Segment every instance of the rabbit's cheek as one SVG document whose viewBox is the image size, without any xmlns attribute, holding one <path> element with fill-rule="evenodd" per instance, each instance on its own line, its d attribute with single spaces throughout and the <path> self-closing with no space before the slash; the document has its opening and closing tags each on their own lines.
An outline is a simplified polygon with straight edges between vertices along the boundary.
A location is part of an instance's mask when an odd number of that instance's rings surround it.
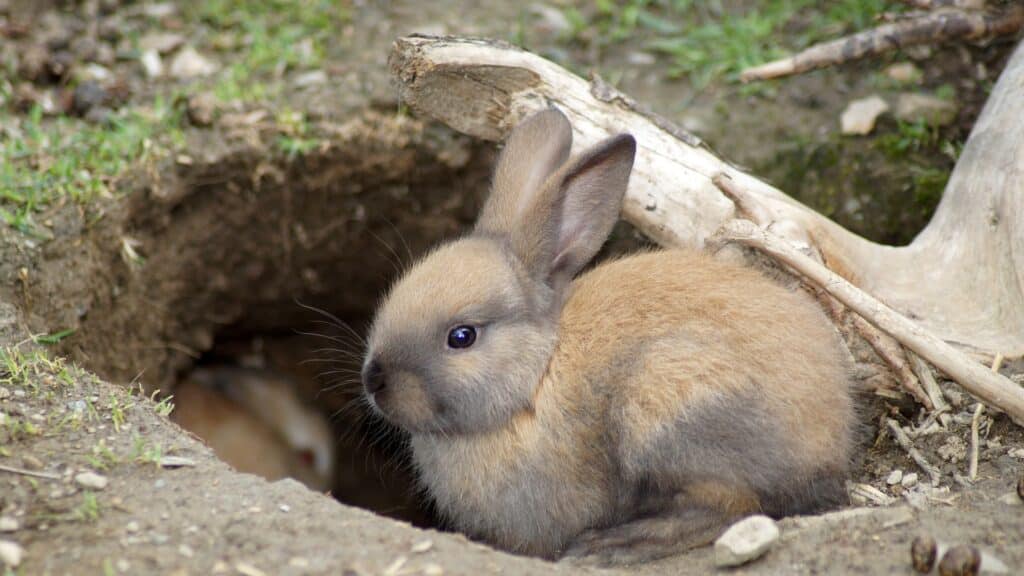
<svg viewBox="0 0 1024 576">
<path fill-rule="evenodd" d="M 412 373 L 401 371 L 389 377 L 388 386 L 375 394 L 374 400 L 380 410 L 390 422 L 408 430 L 415 431 L 430 426 L 434 416 L 430 398 L 426 392 L 423 380 Z"/>
</svg>

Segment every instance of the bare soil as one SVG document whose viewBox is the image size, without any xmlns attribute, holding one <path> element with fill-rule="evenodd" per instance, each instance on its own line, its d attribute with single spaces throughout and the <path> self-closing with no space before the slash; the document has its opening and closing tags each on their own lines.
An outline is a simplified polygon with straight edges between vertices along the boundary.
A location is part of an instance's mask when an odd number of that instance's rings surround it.
<svg viewBox="0 0 1024 576">
<path fill-rule="evenodd" d="M 298 332 L 324 332 L 317 315 L 298 303 L 328 310 L 358 329 L 368 319 L 378 296 L 402 265 L 440 239 L 458 234 L 473 220 L 495 150 L 425 121 L 397 114 L 384 63 L 390 37 L 419 29 L 499 36 L 505 8 L 463 14 L 456 25 L 453 6 L 444 2 L 422 7 L 398 3 L 357 11 L 352 33 L 363 49 L 351 55 L 346 71 L 316 89 L 297 91 L 289 105 L 306 110 L 326 144 L 294 158 L 273 147 L 276 129 L 266 121 L 188 128 L 188 162 L 172 159 L 136 172 L 120 184 L 124 197 L 55 208 L 49 216 L 54 239 L 40 243 L 6 226 L 0 232 L 0 344 L 32 350 L 29 335 L 76 330 L 48 352 L 66 357 L 83 370 L 26 360 L 27 375 L 8 365 L 0 389 L 0 464 L 53 478 L 0 471 L 0 516 L 14 519 L 18 527 L 0 538 L 17 542 L 27 553 L 15 574 L 556 574 L 595 570 L 507 555 L 448 532 L 414 490 L 398 439 L 372 446 L 361 439 L 380 432 L 358 414 L 346 412 L 355 390 L 300 363 L 323 344 Z M 909 542 L 925 532 L 948 544 L 972 544 L 991 556 L 982 568 L 1005 566 L 1008 574 L 1024 571 L 1024 506 L 1013 488 L 1024 473 L 1024 432 L 1003 415 L 986 413 L 982 418 L 978 480 L 966 481 L 973 399 L 943 381 L 955 408 L 950 424 L 915 437 L 915 445 L 942 473 L 936 487 L 878 423 L 886 416 L 914 428 L 927 418 L 901 394 L 863 394 L 864 442 L 851 486 L 864 483 L 878 490 L 872 501 L 854 495 L 849 509 L 817 517 L 782 520 L 782 540 L 761 560 L 732 572 L 739 574 L 910 574 Z M 334 417 L 341 468 L 332 497 L 311 492 L 294 481 L 269 482 L 232 471 L 197 440 L 168 421 L 156 400 L 196 363 L 251 355 L 294 376 L 305 396 Z M 808 130 L 834 122 L 843 101 L 833 97 L 834 80 L 856 84 L 857 71 L 823 73 L 787 86 L 778 103 L 766 104 L 773 114 L 750 113 L 738 123 L 744 133 L 788 135 L 794 121 Z M 673 110 L 674 89 L 640 73 L 623 77 L 623 87 L 684 123 L 702 110 Z M 715 570 L 710 548 L 647 565 L 606 573 L 701 574 Z M 715 143 L 746 159 L 774 158 L 780 149 L 760 150 L 723 136 Z M 644 244 L 627 226 L 621 226 L 605 254 Z M 110 481 L 103 490 L 85 488 L 74 479 L 82 471 L 96 471 Z M 861 375 L 866 391 L 888 377 L 881 368 Z M 894 470 L 920 476 L 916 484 L 887 483 Z M 829 103 L 809 105 L 797 96 L 810 88 Z M 1024 365 L 1010 362 L 1002 370 L 1020 380 Z M 167 456 L 188 458 L 187 466 L 170 467 Z M 725 126 L 706 119 L 712 134 L 726 134 Z M 853 352 L 870 368 L 874 363 L 856 344 Z"/>
</svg>

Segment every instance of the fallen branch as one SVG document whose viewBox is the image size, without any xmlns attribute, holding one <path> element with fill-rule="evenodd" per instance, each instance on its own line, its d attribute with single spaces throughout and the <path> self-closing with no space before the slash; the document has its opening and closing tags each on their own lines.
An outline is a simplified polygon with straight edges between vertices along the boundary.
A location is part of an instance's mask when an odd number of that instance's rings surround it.
<svg viewBox="0 0 1024 576">
<path fill-rule="evenodd" d="M 934 410 L 937 406 L 921 386 L 919 380 L 909 365 L 905 354 L 897 342 L 883 333 L 859 316 L 854 316 L 852 320 L 856 330 L 888 366 L 902 387 L 929 410 Z"/>
<path fill-rule="evenodd" d="M 904 430 L 899 425 L 897 422 L 891 419 L 886 419 L 887 426 L 896 441 L 919 467 L 929 476 L 932 486 L 938 486 L 941 476 L 940 471 L 934 466 L 916 449 Z"/>
<path fill-rule="evenodd" d="M 941 370 L 968 391 L 993 407 L 1003 410 L 1019 423 L 1024 423 L 1024 390 L 1008 379 L 976 363 L 958 350 L 930 333 L 791 246 L 786 242 L 750 221 L 735 220 L 726 224 L 718 234 L 722 240 L 732 241 L 756 248 L 791 268 L 799 274 L 822 288 L 859 315 Z M 743 196 L 747 194 L 727 177 L 717 176 L 713 181 L 728 196 Z"/>
<path fill-rule="evenodd" d="M 744 82 L 770 79 L 802 73 L 815 69 L 844 63 L 916 45 L 939 43 L 952 40 L 976 40 L 1016 34 L 1024 25 L 1024 8 L 1016 5 L 998 14 L 964 10 L 942 10 L 886 24 L 842 38 L 814 45 L 793 56 L 746 69 L 739 77 Z"/>
<path fill-rule="evenodd" d="M 19 468 L 2 465 L 0 465 L 0 471 L 20 475 L 44 479 L 61 481 L 61 476 L 49 473 L 32 471 Z"/>
<path fill-rule="evenodd" d="M 943 8 L 952 8 L 968 10 L 980 10 L 985 8 L 986 4 L 986 0 L 903 0 L 903 2 L 913 7 L 924 10 L 933 10 Z"/>
</svg>

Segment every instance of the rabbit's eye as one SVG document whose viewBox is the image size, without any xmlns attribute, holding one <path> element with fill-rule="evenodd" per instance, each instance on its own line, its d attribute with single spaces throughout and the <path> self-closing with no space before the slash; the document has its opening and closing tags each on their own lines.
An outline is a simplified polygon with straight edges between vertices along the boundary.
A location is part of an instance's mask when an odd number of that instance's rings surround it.
<svg viewBox="0 0 1024 576">
<path fill-rule="evenodd" d="M 447 341 L 449 348 L 458 349 L 467 348 L 473 345 L 476 339 L 476 329 L 471 326 L 464 325 L 453 328 L 448 334 Z"/>
</svg>

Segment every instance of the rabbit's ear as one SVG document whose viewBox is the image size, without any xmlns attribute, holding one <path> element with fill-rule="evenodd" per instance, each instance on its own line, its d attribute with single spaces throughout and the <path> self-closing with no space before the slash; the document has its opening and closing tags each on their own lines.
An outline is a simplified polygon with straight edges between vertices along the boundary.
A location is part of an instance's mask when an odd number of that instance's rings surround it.
<svg viewBox="0 0 1024 576">
<path fill-rule="evenodd" d="M 549 177 L 561 167 L 567 160 L 572 144 L 572 130 L 569 122 L 561 112 L 552 108 L 530 116 L 513 130 L 497 163 L 491 191 L 475 227 L 476 232 L 492 235 L 508 235 L 517 228 L 529 207 L 533 205 Z"/>
<path fill-rule="evenodd" d="M 563 289 L 583 266 L 593 258 L 607 238 L 618 218 L 634 160 L 636 143 L 632 135 L 624 134 L 607 139 L 586 152 L 578 159 L 551 176 L 525 210 L 522 217 L 508 235 L 510 248 L 534 278 L 545 282 L 557 291 Z"/>
</svg>

